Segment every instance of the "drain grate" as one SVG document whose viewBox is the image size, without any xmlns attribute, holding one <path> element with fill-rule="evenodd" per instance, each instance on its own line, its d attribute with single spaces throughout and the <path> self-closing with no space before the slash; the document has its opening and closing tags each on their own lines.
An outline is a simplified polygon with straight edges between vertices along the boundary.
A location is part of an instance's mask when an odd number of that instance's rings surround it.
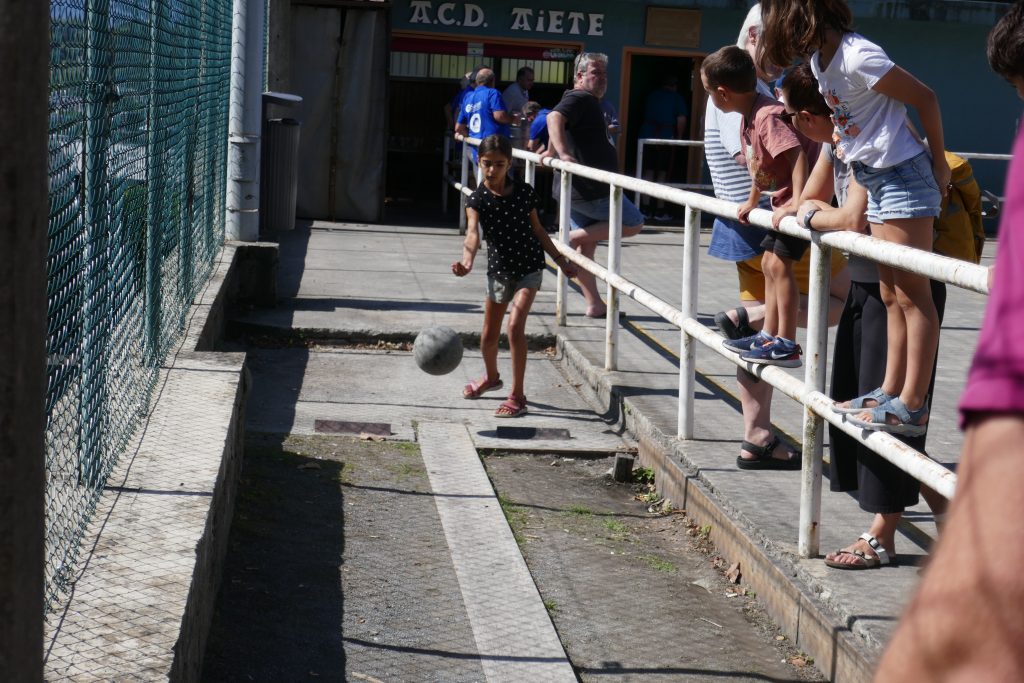
<svg viewBox="0 0 1024 683">
<path fill-rule="evenodd" d="M 538 439 L 547 440 L 567 440 L 571 439 L 569 429 L 559 428 L 513 427 L 499 427 L 495 430 L 497 438 L 522 440 Z"/>
<path fill-rule="evenodd" d="M 360 422 L 329 420 L 319 420 L 315 420 L 314 429 L 316 433 L 335 434 L 367 434 L 384 437 L 392 435 L 391 423 Z"/>
</svg>

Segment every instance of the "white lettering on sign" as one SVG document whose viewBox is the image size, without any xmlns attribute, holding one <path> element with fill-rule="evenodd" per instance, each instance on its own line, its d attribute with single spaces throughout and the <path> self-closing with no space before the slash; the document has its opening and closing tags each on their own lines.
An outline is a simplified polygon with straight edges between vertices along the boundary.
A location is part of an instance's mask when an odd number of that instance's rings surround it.
<svg viewBox="0 0 1024 683">
<path fill-rule="evenodd" d="M 524 7 L 512 7 L 512 21 L 509 30 L 529 32 L 542 32 L 560 34 L 580 35 L 583 28 L 582 23 L 586 19 L 587 36 L 603 36 L 604 14 L 588 13 L 538 9 L 535 14 L 533 9 Z"/>
<path fill-rule="evenodd" d="M 461 19 L 458 10 L 459 3 L 451 2 L 445 2 L 438 5 L 436 14 L 432 15 L 433 3 L 429 0 L 410 0 L 410 14 L 409 24 L 439 24 L 443 26 L 459 26 L 472 28 L 481 26 L 487 27 L 484 12 L 480 6 L 472 3 L 462 3 Z"/>
<path fill-rule="evenodd" d="M 535 9 L 524 7 L 512 7 L 511 12 L 511 20 L 510 30 L 514 31 L 577 35 L 581 35 L 585 30 L 587 36 L 603 36 L 604 14 L 557 10 Z M 487 27 L 485 14 L 480 5 L 469 3 L 445 2 L 438 4 L 435 12 L 432 0 L 410 0 L 410 24 L 438 24 L 442 26 L 459 26 L 468 28 Z"/>
</svg>

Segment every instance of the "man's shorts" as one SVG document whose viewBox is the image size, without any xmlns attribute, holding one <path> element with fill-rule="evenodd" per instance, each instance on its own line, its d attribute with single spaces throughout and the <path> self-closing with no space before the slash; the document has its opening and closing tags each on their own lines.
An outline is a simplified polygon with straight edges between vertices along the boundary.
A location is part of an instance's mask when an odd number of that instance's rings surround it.
<svg viewBox="0 0 1024 683">
<path fill-rule="evenodd" d="M 855 179 L 868 191 L 868 204 L 867 213 L 869 222 L 873 225 L 891 220 L 940 216 L 942 196 L 936 183 L 930 158 L 925 151 L 918 155 L 893 166 L 876 169 L 855 161 L 850 163 Z"/>
<path fill-rule="evenodd" d="M 540 289 L 543 278 L 543 270 L 539 270 L 512 281 L 503 281 L 487 276 L 487 298 L 498 304 L 506 304 L 512 301 L 517 291 L 521 289 Z"/>
<path fill-rule="evenodd" d="M 739 279 L 740 301 L 765 301 L 765 286 L 763 273 L 761 269 L 761 254 L 736 263 Z M 811 252 L 808 250 L 794 266 L 794 274 L 801 294 L 807 294 Z M 847 260 L 840 250 L 833 248 L 832 253 L 831 274 L 834 278 L 846 265 Z"/>
<path fill-rule="evenodd" d="M 571 205 L 570 217 L 572 229 L 584 228 L 595 223 L 608 221 L 610 206 L 610 197 L 606 197 L 590 200 L 572 200 Z M 622 227 L 632 227 L 641 226 L 644 222 L 644 217 L 637 207 L 624 195 L 622 201 Z"/>
</svg>

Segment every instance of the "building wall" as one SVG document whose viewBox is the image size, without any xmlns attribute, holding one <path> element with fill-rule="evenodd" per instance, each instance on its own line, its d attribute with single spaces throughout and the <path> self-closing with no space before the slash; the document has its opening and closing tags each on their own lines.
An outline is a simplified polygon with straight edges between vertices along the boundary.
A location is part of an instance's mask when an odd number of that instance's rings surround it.
<svg viewBox="0 0 1024 683">
<path fill-rule="evenodd" d="M 934 89 L 941 100 L 947 148 L 958 151 L 1008 153 L 1021 115 L 1021 104 L 1011 87 L 989 70 L 985 56 L 986 36 L 999 15 L 998 3 L 930 2 L 873 2 L 851 1 L 857 30 L 884 47 L 892 59 Z M 608 98 L 621 105 L 624 76 L 622 68 L 624 49 L 645 47 L 646 3 L 624 0 L 546 0 L 526 3 L 521 0 L 478 0 L 474 2 L 440 2 L 433 0 L 394 0 L 392 14 L 392 31 L 535 40 L 580 41 L 588 51 L 604 52 L 610 56 Z M 674 48 L 681 54 L 706 54 L 734 41 L 750 2 L 722 0 L 659 0 L 656 6 L 700 9 L 699 40 L 694 48 Z M 984 187 L 1001 194 L 1005 163 L 978 161 L 973 164 Z M 556 27 L 552 31 L 551 20 L 554 15 Z M 543 31 L 537 22 L 543 16 Z"/>
</svg>

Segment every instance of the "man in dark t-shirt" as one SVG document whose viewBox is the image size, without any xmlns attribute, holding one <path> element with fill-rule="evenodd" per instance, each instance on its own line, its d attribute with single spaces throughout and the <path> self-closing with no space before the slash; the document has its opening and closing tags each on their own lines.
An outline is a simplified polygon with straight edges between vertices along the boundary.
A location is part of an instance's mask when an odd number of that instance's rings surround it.
<svg viewBox="0 0 1024 683">
<path fill-rule="evenodd" d="M 543 155 L 607 171 L 618 172 L 618 155 L 607 136 L 607 126 L 600 102 L 607 88 L 607 56 L 599 53 L 581 53 L 575 61 L 575 88 L 565 92 L 559 104 L 548 114 L 547 121 L 550 143 Z M 608 238 L 609 226 L 610 193 L 606 184 L 575 175 L 573 179 L 570 244 L 592 260 L 598 242 Z M 577 277 L 587 303 L 588 317 L 604 317 L 606 307 L 599 294 L 594 276 L 581 268 Z M 643 216 L 632 202 L 623 195 L 622 204 L 622 236 L 634 236 L 643 228 Z"/>
</svg>

